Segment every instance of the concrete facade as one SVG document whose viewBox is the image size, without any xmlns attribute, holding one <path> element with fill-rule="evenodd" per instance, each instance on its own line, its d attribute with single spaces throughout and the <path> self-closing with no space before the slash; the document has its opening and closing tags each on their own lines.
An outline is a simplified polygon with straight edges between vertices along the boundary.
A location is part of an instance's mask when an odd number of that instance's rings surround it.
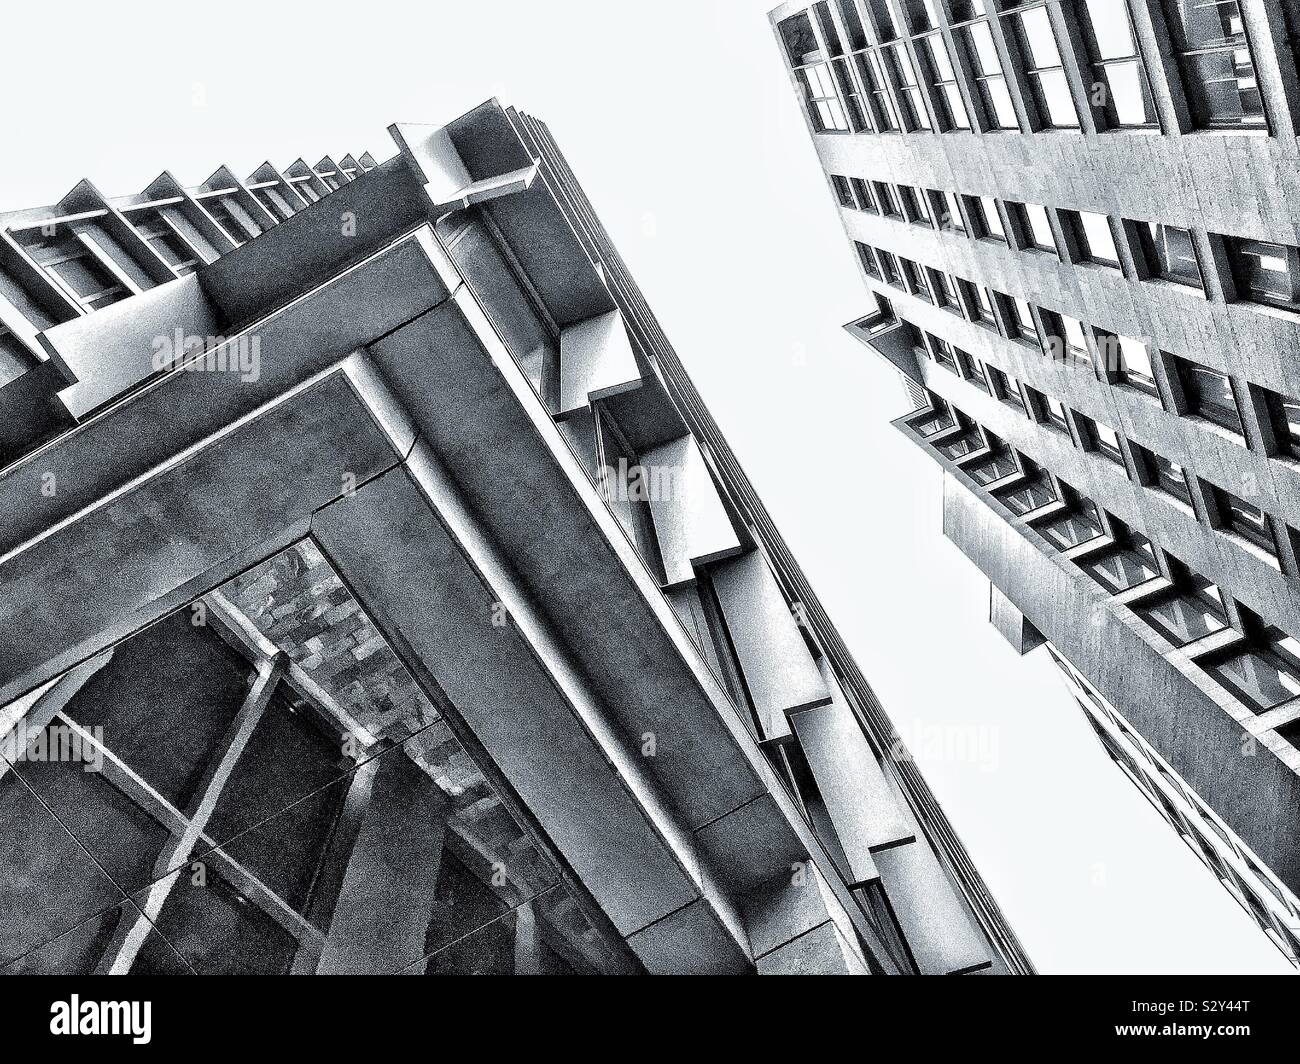
<svg viewBox="0 0 1300 1064">
<path fill-rule="evenodd" d="M 163 175 L 141 195 L 108 200 L 85 182 L 53 207 L 0 217 L 1 414 L 0 531 L 0 837 L 23 840 L 0 853 L 0 969 L 17 972 L 840 973 L 1027 973 L 1031 966 L 711 419 L 543 124 L 492 100 L 444 126 L 391 126 L 398 154 L 263 167 L 243 181 L 224 167 L 196 189 Z"/>
<path fill-rule="evenodd" d="M 770 18 L 875 310 L 847 328 L 901 373 L 916 410 L 896 424 L 945 468 L 944 531 L 992 580 L 990 619 L 1022 654 L 1046 641 L 1107 748 L 1290 959 L 1300 959 L 1300 746 L 1300 361 L 1300 149 L 1297 144 L 1300 86 L 1293 44 L 1300 26 L 1300 6 L 1280 0 L 1201 5 L 1174 0 L 1021 0 L 983 3 L 840 0 L 782 5 Z M 1177 814 L 1160 803 L 1176 793 Z"/>
</svg>

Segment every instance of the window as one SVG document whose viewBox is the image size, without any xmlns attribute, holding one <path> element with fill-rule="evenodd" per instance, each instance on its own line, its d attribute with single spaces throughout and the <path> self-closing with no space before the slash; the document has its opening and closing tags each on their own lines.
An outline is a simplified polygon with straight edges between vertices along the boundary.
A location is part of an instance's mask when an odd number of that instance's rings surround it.
<svg viewBox="0 0 1300 1064">
<path fill-rule="evenodd" d="M 1245 300 L 1292 309 L 1300 310 L 1300 287 L 1296 284 L 1300 276 L 1300 250 L 1292 246 L 1253 240 L 1229 238 L 1227 245 L 1238 297 Z"/>
<path fill-rule="evenodd" d="M 848 179 L 858 208 L 865 211 L 876 212 L 877 208 L 868 183 L 860 178 L 855 177 Z"/>
<path fill-rule="evenodd" d="M 899 100 L 903 111 L 904 125 L 909 131 L 928 130 L 932 128 L 921 90 L 917 81 L 915 69 L 905 44 L 900 43 L 884 49 L 889 67 L 894 74 L 899 91 Z"/>
<path fill-rule="evenodd" d="M 935 90 L 934 95 L 942 127 L 947 130 L 957 129 L 969 131 L 971 124 L 958 84 L 953 64 L 941 34 L 933 34 L 918 41 L 918 49 L 922 56 L 922 64 L 928 64 L 930 82 Z"/>
<path fill-rule="evenodd" d="M 1005 21 L 1014 29 L 1027 63 L 1040 119 L 1045 126 L 1055 128 L 1077 128 L 1080 123 L 1062 66 L 1061 59 L 1046 7 L 1041 5 L 1004 16 Z"/>
<path fill-rule="evenodd" d="M 1081 6 L 1080 17 L 1097 81 L 1088 90 L 1094 97 L 1098 88 L 1104 86 L 1103 101 L 1108 124 L 1112 128 L 1157 126 L 1158 122 L 1145 69 L 1135 41 L 1130 12 L 1126 0 L 1085 0 Z"/>
<path fill-rule="evenodd" d="M 952 193 L 939 193 L 944 202 L 939 218 L 939 228 L 951 230 L 955 233 L 966 233 L 966 226 L 962 219 L 961 209 L 957 205 L 957 196 Z"/>
<path fill-rule="evenodd" d="M 1046 423 L 1064 432 L 1068 435 L 1070 430 L 1067 414 L 1063 405 L 1052 396 L 1044 395 L 1042 407 Z"/>
<path fill-rule="evenodd" d="M 901 206 L 894 189 L 890 186 L 882 182 L 873 182 L 876 193 L 876 199 L 882 215 L 889 217 L 903 217 Z"/>
<path fill-rule="evenodd" d="M 60 225 L 55 235 L 46 237 L 40 228 L 23 231 L 18 237 L 35 260 L 69 296 L 89 310 L 95 310 L 127 298 L 131 292 L 92 250 L 90 245 L 78 234 Z"/>
<path fill-rule="evenodd" d="M 995 199 L 987 196 L 968 196 L 966 201 L 976 237 L 1006 242 L 1006 236 Z"/>
<path fill-rule="evenodd" d="M 1123 466 L 1124 458 L 1120 442 L 1116 433 L 1107 426 L 1092 419 L 1090 423 L 1092 442 L 1097 452 L 1110 460 Z"/>
<path fill-rule="evenodd" d="M 983 286 L 967 281 L 963 281 L 968 297 L 968 307 L 972 321 L 996 332 L 999 331 L 991 295 L 988 289 Z"/>
<path fill-rule="evenodd" d="M 1292 457 L 1300 457 L 1300 401 L 1274 392 L 1266 392 L 1265 396 L 1278 447 L 1279 453 Z"/>
<path fill-rule="evenodd" d="M 985 367 L 981 361 L 968 353 L 963 351 L 957 351 L 959 363 L 962 367 L 962 376 L 980 390 L 989 395 L 990 391 L 989 384 L 985 376 Z"/>
<path fill-rule="evenodd" d="M 1035 344 L 1039 344 L 1039 336 L 1031 308 L 1027 301 L 1018 297 L 1010 297 L 1006 301 L 1010 309 L 1008 321 L 1013 330 L 1013 338 L 1019 338 Z"/>
<path fill-rule="evenodd" d="M 1170 564 L 1175 586 L 1171 592 L 1136 608 L 1136 613 L 1177 648 L 1229 627 L 1228 620 L 1219 589 L 1212 583 L 1190 572 L 1175 559 L 1170 558 Z"/>
<path fill-rule="evenodd" d="M 1097 555 L 1092 556 L 1080 562 L 1080 567 L 1091 575 L 1096 582 L 1113 593 L 1117 594 L 1144 583 L 1159 575 L 1159 569 L 1152 546 L 1146 538 L 1125 529 L 1121 537 L 1114 546 Z"/>
<path fill-rule="evenodd" d="M 1041 205 L 1029 203 L 1016 204 L 1024 246 L 1028 248 L 1056 253 L 1057 249 L 1055 239 L 1046 209 Z"/>
<path fill-rule="evenodd" d="M 838 203 L 841 207 L 854 209 L 858 207 L 851 184 L 847 178 L 839 175 L 830 175 Z"/>
<path fill-rule="evenodd" d="M 1152 276 L 1195 288 L 1204 291 L 1202 275 L 1192 236 L 1189 230 L 1153 222 L 1149 222 L 1138 227 L 1148 268 Z"/>
<path fill-rule="evenodd" d="M 864 270 L 869 276 L 878 280 L 882 279 L 881 271 L 876 263 L 872 248 L 860 242 L 855 242 L 859 258 Z"/>
<path fill-rule="evenodd" d="M 965 25 L 955 26 L 954 33 L 959 47 L 964 49 L 974 72 L 986 129 L 1019 129 L 1019 122 L 1014 109 L 998 53 L 987 19 Z M 967 8 L 971 14 L 984 14 L 984 4 L 955 5 L 953 18 L 957 19 L 957 7 Z"/>
<path fill-rule="evenodd" d="M 915 224 L 919 224 L 932 228 L 932 220 L 924 191 L 908 186 L 899 186 L 899 191 L 907 219 Z"/>
<path fill-rule="evenodd" d="M 960 315 L 960 306 L 951 279 L 943 271 L 930 270 L 931 289 L 937 305 L 946 309 L 952 313 Z"/>
<path fill-rule="evenodd" d="M 1233 0 L 1165 0 L 1165 9 L 1178 58 L 1186 94 L 1197 126 L 1201 128 L 1228 128 L 1263 125 L 1265 121 L 1263 106 L 1239 4 Z"/>
<path fill-rule="evenodd" d="M 1091 364 L 1090 356 L 1085 329 L 1081 321 L 1063 313 L 1043 311 L 1042 316 L 1048 332 L 1045 345 L 1045 353 L 1050 359 L 1071 364 L 1082 363 Z"/>
<path fill-rule="evenodd" d="M 1147 346 L 1139 340 L 1117 334 L 1101 333 L 1098 337 L 1098 342 L 1104 356 L 1104 364 L 1107 370 L 1114 373 L 1116 382 L 1154 396 L 1159 396 L 1151 359 Z"/>
<path fill-rule="evenodd" d="M 951 347 L 947 342 L 928 333 L 927 338 L 933 358 L 940 365 L 954 373 L 960 373 L 958 363 Z"/>
<path fill-rule="evenodd" d="M 846 132 L 850 129 L 843 108 L 836 91 L 830 67 L 827 63 L 817 63 L 799 70 L 804 84 L 808 106 L 817 132 Z"/>
<path fill-rule="evenodd" d="M 1099 263 L 1119 269 L 1120 261 L 1109 219 L 1106 215 L 1085 211 L 1076 212 L 1081 252 L 1086 260 Z"/>
<path fill-rule="evenodd" d="M 1179 464 L 1142 447 L 1139 451 L 1146 466 L 1146 474 L 1149 479 L 1149 486 L 1174 498 L 1189 506 L 1192 502 L 1185 469 Z"/>
<path fill-rule="evenodd" d="M 1203 418 L 1239 434 L 1244 433 L 1239 409 L 1231 381 L 1227 376 L 1187 360 L 1178 358 L 1176 364 L 1189 413 Z"/>
<path fill-rule="evenodd" d="M 1000 370 L 994 367 L 985 365 L 985 369 L 994 393 L 998 399 L 1018 409 L 1023 413 L 1027 412 L 1024 398 L 1016 381 Z"/>
<path fill-rule="evenodd" d="M 1258 713 L 1266 712 L 1300 696 L 1300 642 L 1278 628 L 1252 625 L 1258 628 L 1248 648 L 1229 655 L 1207 667 L 1207 671 L 1222 685 Z"/>
<path fill-rule="evenodd" d="M 932 303 L 934 299 L 930 286 L 926 270 L 911 260 L 900 257 L 903 273 L 907 283 L 906 288 L 919 298 Z"/>
<path fill-rule="evenodd" d="M 1018 484 L 994 492 L 995 497 L 999 498 L 1018 517 L 1056 501 L 1056 494 L 1050 479 L 1044 471 L 1030 460 L 1021 458 L 1022 478 Z"/>
<path fill-rule="evenodd" d="M 1277 550 L 1272 517 L 1259 507 L 1222 488 L 1212 486 L 1212 493 L 1218 513 L 1218 524 L 1221 529 L 1235 534 L 1276 557 Z"/>
<path fill-rule="evenodd" d="M 894 132 L 899 130 L 898 118 L 891 98 L 885 86 L 883 72 L 877 52 L 872 51 L 865 53 L 860 53 L 853 56 L 853 63 L 861 81 L 867 90 L 871 112 L 876 128 L 882 132 Z"/>
<path fill-rule="evenodd" d="M 896 288 L 904 289 L 903 279 L 896 258 L 891 253 L 879 250 L 878 255 L 881 272 L 886 283 Z"/>
</svg>

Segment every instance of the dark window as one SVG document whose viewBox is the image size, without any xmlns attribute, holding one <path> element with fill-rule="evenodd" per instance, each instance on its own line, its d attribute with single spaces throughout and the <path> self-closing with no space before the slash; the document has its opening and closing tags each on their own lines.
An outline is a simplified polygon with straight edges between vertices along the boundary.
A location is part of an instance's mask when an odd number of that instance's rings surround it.
<svg viewBox="0 0 1300 1064">
<path fill-rule="evenodd" d="M 972 385 L 989 395 L 990 388 L 984 372 L 985 368 L 983 362 L 966 352 L 957 351 L 959 363 L 962 367 L 962 374 Z"/>
<path fill-rule="evenodd" d="M 1069 426 L 1065 408 L 1058 400 L 1051 396 L 1044 395 L 1042 403 L 1043 412 L 1047 423 L 1064 432 L 1069 434 Z"/>
<path fill-rule="evenodd" d="M 1300 457 L 1300 401 L 1277 393 L 1267 392 L 1266 398 L 1280 453 L 1293 457 Z"/>
<path fill-rule="evenodd" d="M 1227 245 L 1238 296 L 1244 300 L 1282 307 L 1288 309 L 1300 309 L 1300 250 L 1293 246 L 1246 239 L 1228 239 Z"/>
<path fill-rule="evenodd" d="M 842 207 L 856 209 L 858 204 L 855 198 L 852 186 L 847 178 L 839 175 L 831 175 L 831 179 L 838 202 Z"/>
<path fill-rule="evenodd" d="M 932 221 L 924 192 L 909 186 L 899 186 L 899 191 L 904 207 L 907 219 L 911 222 L 931 227 Z"/>
<path fill-rule="evenodd" d="M 928 333 L 927 336 L 934 359 L 937 363 L 955 373 L 960 373 L 957 360 L 950 345 L 945 341 Z"/>
<path fill-rule="evenodd" d="M 1277 555 L 1277 550 L 1272 517 L 1261 508 L 1222 488 L 1214 487 L 1213 491 L 1219 517 L 1220 528 L 1236 534 L 1273 555 Z"/>
<path fill-rule="evenodd" d="M 854 177 L 849 180 L 858 208 L 865 211 L 876 212 L 877 208 L 868 183 L 860 178 Z"/>
<path fill-rule="evenodd" d="M 876 193 L 876 200 L 879 207 L 880 213 L 888 217 L 903 217 L 903 213 L 896 194 L 892 187 L 882 182 L 873 182 Z"/>
<path fill-rule="evenodd" d="M 1143 447 L 1142 452 L 1147 466 L 1151 487 L 1175 498 L 1191 506 L 1191 497 L 1185 469 L 1179 464 Z"/>
<path fill-rule="evenodd" d="M 1203 129 L 1263 125 L 1265 120 L 1263 105 L 1239 3 L 1234 0 L 1165 0 L 1165 8 L 1182 75 L 1184 89 L 1197 125 Z"/>
<path fill-rule="evenodd" d="M 881 271 L 877 265 L 872 249 L 868 246 L 860 242 L 855 242 L 860 261 L 866 273 L 877 280 L 882 278 Z"/>
<path fill-rule="evenodd" d="M 1227 376 L 1179 357 L 1176 362 L 1189 412 L 1240 434 L 1243 430 L 1240 413 L 1231 381 Z"/>
<path fill-rule="evenodd" d="M 933 292 L 931 292 L 926 270 L 911 260 L 900 257 L 903 273 L 906 278 L 908 289 L 916 296 L 928 302 L 934 302 Z"/>
<path fill-rule="evenodd" d="M 1189 230 L 1148 221 L 1139 228 L 1148 267 L 1153 276 L 1204 291 L 1202 275 L 1192 236 Z"/>
<path fill-rule="evenodd" d="M 1117 434 L 1107 426 L 1099 422 L 1089 419 L 1091 441 L 1096 451 L 1105 457 L 1123 466 L 1124 460 L 1121 445 Z"/>
<path fill-rule="evenodd" d="M 879 261 L 884 280 L 892 286 L 900 289 L 904 288 L 902 277 L 896 259 L 890 252 L 879 251 Z"/>
</svg>

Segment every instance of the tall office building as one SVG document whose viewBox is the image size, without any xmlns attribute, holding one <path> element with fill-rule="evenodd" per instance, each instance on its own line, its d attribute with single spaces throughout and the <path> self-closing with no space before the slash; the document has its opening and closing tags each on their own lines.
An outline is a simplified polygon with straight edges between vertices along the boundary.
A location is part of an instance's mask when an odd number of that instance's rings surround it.
<svg viewBox="0 0 1300 1064">
<path fill-rule="evenodd" d="M 1046 642 L 1108 752 L 1293 962 L 1300 947 L 1300 474 L 1300 87 L 1296 51 L 1300 6 L 1292 0 L 1102 0 L 1011 2 L 837 0 L 783 5 L 770 16 L 875 309 L 848 330 L 902 373 L 914 409 L 895 424 L 944 470 L 944 532 L 991 580 L 990 619 L 1022 654 Z"/>
<path fill-rule="evenodd" d="M 1027 973 L 1028 961 L 715 426 L 543 124 L 491 101 L 442 127 L 392 126 L 398 154 L 262 167 L 243 181 L 225 167 L 194 189 L 163 173 L 143 194 L 110 200 L 84 182 L 52 207 L 0 216 L 0 754 L 0 963 L 6 971 L 186 972 Z"/>
</svg>

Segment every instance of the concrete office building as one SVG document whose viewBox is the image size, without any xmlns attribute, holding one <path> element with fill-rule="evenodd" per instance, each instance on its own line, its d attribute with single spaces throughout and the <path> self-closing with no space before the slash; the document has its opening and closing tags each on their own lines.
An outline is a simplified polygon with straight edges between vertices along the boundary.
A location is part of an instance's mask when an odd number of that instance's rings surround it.
<svg viewBox="0 0 1300 1064">
<path fill-rule="evenodd" d="M 848 330 L 902 373 L 914 409 L 896 425 L 944 469 L 944 532 L 991 579 L 991 620 L 1021 653 L 1047 642 L 1108 751 L 1293 962 L 1300 941 L 1300 399 L 1300 87 L 1296 51 L 1300 6 L 1290 0 L 1081 0 L 1071 3 L 838 0 L 778 7 L 770 17 L 875 309 Z"/>
<path fill-rule="evenodd" d="M 196 189 L 164 174 L 140 195 L 109 199 L 84 182 L 52 207 L 0 216 L 0 708 L 0 967 L 14 972 L 1027 973 L 1030 964 L 726 445 L 543 125 L 492 101 L 442 127 L 392 126 L 398 154 L 262 167 L 244 181 L 224 167 Z"/>
</svg>

